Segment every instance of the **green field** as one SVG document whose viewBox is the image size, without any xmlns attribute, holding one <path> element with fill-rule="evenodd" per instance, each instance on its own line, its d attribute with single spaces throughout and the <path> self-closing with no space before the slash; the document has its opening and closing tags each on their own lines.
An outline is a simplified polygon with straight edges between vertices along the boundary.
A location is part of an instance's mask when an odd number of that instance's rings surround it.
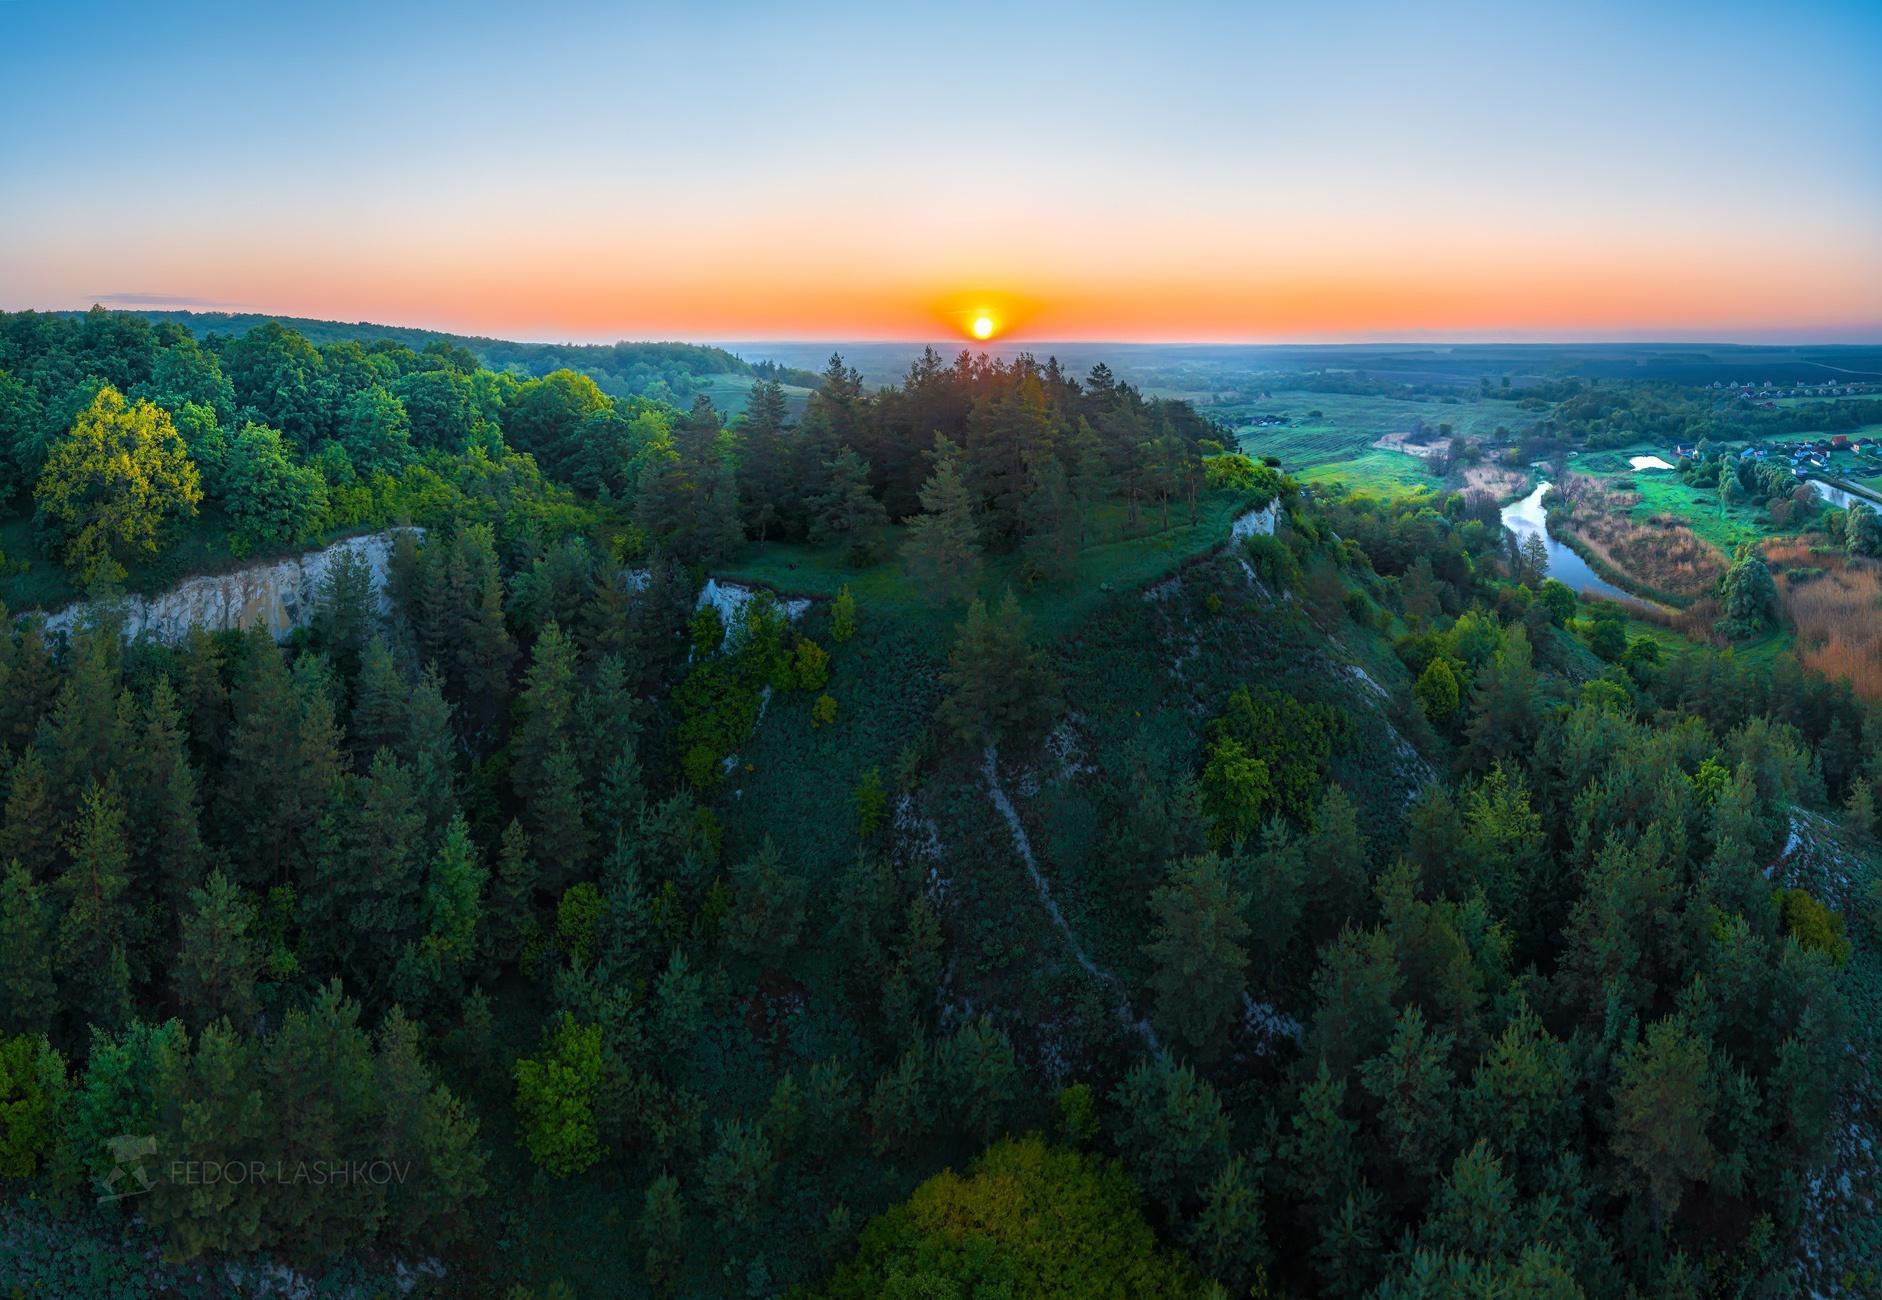
<svg viewBox="0 0 1882 1300">
<path fill-rule="evenodd" d="M 1282 392 L 1267 400 L 1208 408 L 1209 414 L 1234 428 L 1241 448 L 1251 454 L 1277 457 L 1286 471 L 1307 482 L 1341 481 L 1352 486 L 1377 489 L 1400 485 L 1437 487 L 1441 482 L 1417 456 L 1373 446 L 1384 435 L 1408 431 L 1418 419 L 1431 429 L 1449 424 L 1453 433 L 1473 438 L 1494 439 L 1499 428 L 1516 432 L 1537 420 L 1538 413 L 1518 410 L 1514 403 L 1475 397 L 1409 399 L 1312 392 Z M 1279 426 L 1253 426 L 1249 422 L 1255 415 L 1284 415 L 1290 422 Z"/>
</svg>

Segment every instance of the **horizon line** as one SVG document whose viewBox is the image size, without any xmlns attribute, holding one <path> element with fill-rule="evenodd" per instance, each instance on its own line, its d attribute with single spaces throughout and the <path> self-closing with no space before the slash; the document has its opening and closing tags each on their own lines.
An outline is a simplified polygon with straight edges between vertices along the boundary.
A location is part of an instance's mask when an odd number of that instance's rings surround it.
<svg viewBox="0 0 1882 1300">
<path fill-rule="evenodd" d="M 1567 347 L 1882 347 L 1882 323 L 1849 327 L 1825 326 L 1832 338 L 1780 329 L 1767 336 L 1733 330 L 1740 337 L 1637 334 L 1564 336 L 1524 334 L 1469 336 L 1385 335 L 1354 339 L 1139 338 L 1017 338 L 1010 335 L 984 340 L 962 337 L 802 335 L 743 338 L 726 334 L 656 335 L 575 338 L 484 333 L 445 327 L 268 310 L 244 305 L 210 306 L 182 295 L 159 302 L 156 295 L 137 295 L 146 301 L 130 302 L 127 294 L 98 296 L 87 307 L 16 307 L 3 310 L 82 314 L 96 307 L 125 314 L 181 313 L 196 316 L 252 316 L 281 321 L 296 320 L 394 330 L 412 330 L 461 338 L 553 346 L 602 347 L 620 344 L 676 343 L 724 348 L 822 345 L 826 344 L 895 347 L 954 347 L 964 351 L 993 351 L 1055 346 L 1098 347 L 1214 347 L 1351 349 L 1386 347 L 1446 348 L 1504 346 Z"/>
</svg>

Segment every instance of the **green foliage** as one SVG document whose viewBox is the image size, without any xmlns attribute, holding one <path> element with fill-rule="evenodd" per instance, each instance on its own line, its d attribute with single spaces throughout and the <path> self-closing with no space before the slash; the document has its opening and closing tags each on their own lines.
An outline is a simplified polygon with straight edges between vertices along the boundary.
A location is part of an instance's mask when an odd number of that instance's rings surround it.
<svg viewBox="0 0 1882 1300">
<path fill-rule="evenodd" d="M 832 603 L 831 612 L 831 637 L 838 644 L 847 643 L 857 632 L 857 605 L 849 587 L 846 583 L 841 587 Z"/>
<path fill-rule="evenodd" d="M 861 1234 L 856 1257 L 841 1266 L 819 1294 L 830 1298 L 953 1293 L 1114 1297 L 1202 1295 L 1204 1290 L 1185 1263 L 1159 1250 L 1153 1233 L 1136 1207 L 1135 1189 L 1116 1164 L 1049 1146 L 1036 1137 L 996 1144 L 973 1163 L 965 1177 L 948 1170 L 923 1183 L 907 1200 L 870 1223 Z"/>
<path fill-rule="evenodd" d="M 1264 811 L 1272 801 L 1274 792 L 1267 763 L 1250 755 L 1240 742 L 1231 735 L 1219 735 L 1210 743 L 1201 779 L 1202 807 L 1212 821 L 1211 841 L 1218 848 L 1239 843 L 1251 837 L 1262 823 Z"/>
<path fill-rule="evenodd" d="M 1736 640 L 1752 636 L 1771 626 L 1779 617 L 1779 602 L 1775 584 L 1764 560 L 1753 548 L 1744 547 L 1720 581 L 1719 591 L 1722 616 L 1718 623 L 1718 630 Z"/>
<path fill-rule="evenodd" d="M 68 1082 L 65 1062 L 43 1036 L 20 1035 L 0 1039 L 0 1178 L 29 1179 L 54 1152 L 62 1139 L 68 1098 Z"/>
<path fill-rule="evenodd" d="M 1235 741 L 1250 760 L 1264 764 L 1275 810 L 1299 825 L 1310 826 L 1335 744 L 1345 736 L 1345 723 L 1339 711 L 1325 704 L 1302 700 L 1266 686 L 1243 686 L 1231 693 L 1221 716 L 1210 727 L 1217 741 Z M 1247 772 L 1258 788 L 1259 773 Z M 1220 751 L 1211 749 L 1212 761 Z"/>
<path fill-rule="evenodd" d="M 1434 722 L 1441 722 L 1455 714 L 1460 706 L 1460 690 L 1456 673 L 1448 659 L 1435 658 L 1425 668 L 1414 685 L 1414 695 L 1425 716 Z"/>
<path fill-rule="evenodd" d="M 102 387 L 65 437 L 52 446 L 34 491 L 39 521 L 59 539 L 64 561 L 83 584 L 125 576 L 124 561 L 157 554 L 166 528 L 177 519 L 193 516 L 202 497 L 200 477 L 166 411 L 145 400 L 128 405 L 116 388 Z"/>
<path fill-rule="evenodd" d="M 515 1103 L 524 1144 L 532 1160 L 551 1176 L 566 1177 L 590 1167 L 601 1155 L 595 1106 L 602 1079 L 601 1032 L 597 1026 L 583 1026 L 566 1013 L 547 1037 L 541 1057 L 518 1059 L 515 1069 Z"/>
<path fill-rule="evenodd" d="M 1156 922 L 1145 951 L 1155 966 L 1150 982 L 1156 997 L 1157 1021 L 1197 1054 L 1208 1054 L 1225 1030 L 1241 1018 L 1248 957 L 1245 946 L 1251 929 L 1241 916 L 1250 904 L 1250 895 L 1233 891 L 1219 858 L 1207 856 L 1185 861 L 1172 869 L 1169 879 L 1152 893 L 1149 908 Z"/>
<path fill-rule="evenodd" d="M 1030 624 L 1010 591 L 995 614 L 990 614 L 985 604 L 976 598 L 959 630 L 943 680 L 949 691 L 936 716 L 963 742 L 974 747 L 993 745 L 1008 735 L 1035 732 L 1052 719 L 1062 706 L 1059 684 L 1044 652 L 1029 643 Z"/>
<path fill-rule="evenodd" d="M 1843 918 L 1823 905 L 1802 887 L 1781 891 L 1779 903 L 1785 931 L 1807 950 L 1822 953 L 1839 967 L 1849 959 L 1853 947 L 1846 935 Z"/>
</svg>

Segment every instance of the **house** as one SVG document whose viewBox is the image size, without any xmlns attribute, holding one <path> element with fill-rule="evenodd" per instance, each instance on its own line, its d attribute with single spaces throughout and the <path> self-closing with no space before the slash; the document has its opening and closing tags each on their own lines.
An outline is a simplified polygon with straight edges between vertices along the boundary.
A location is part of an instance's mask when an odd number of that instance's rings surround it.
<svg viewBox="0 0 1882 1300">
<path fill-rule="evenodd" d="M 1832 436 L 1831 443 L 1832 449 L 1843 450 L 1847 450 L 1850 446 L 1850 441 L 1847 435 L 1839 435 Z"/>
</svg>

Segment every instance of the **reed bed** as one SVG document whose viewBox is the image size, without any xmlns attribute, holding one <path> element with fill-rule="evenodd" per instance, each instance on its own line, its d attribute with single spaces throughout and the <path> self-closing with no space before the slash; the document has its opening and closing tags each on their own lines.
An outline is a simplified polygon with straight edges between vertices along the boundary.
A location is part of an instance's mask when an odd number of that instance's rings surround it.
<svg viewBox="0 0 1882 1300">
<path fill-rule="evenodd" d="M 1796 654 L 1805 665 L 1829 677 L 1847 680 L 1855 691 L 1866 699 L 1882 699 L 1882 562 L 1847 555 L 1838 550 L 1804 540 L 1767 542 L 1764 555 L 1771 566 L 1786 617 L 1794 625 Z"/>
<path fill-rule="evenodd" d="M 1569 495 L 1574 507 L 1557 526 L 1580 540 L 1596 557 L 1640 586 L 1692 600 L 1712 592 L 1726 567 L 1726 559 L 1717 549 L 1696 534 L 1680 515 L 1661 513 L 1642 521 L 1630 514 L 1642 499 L 1638 493 L 1612 487 L 1593 479 L 1572 475 Z"/>
</svg>

